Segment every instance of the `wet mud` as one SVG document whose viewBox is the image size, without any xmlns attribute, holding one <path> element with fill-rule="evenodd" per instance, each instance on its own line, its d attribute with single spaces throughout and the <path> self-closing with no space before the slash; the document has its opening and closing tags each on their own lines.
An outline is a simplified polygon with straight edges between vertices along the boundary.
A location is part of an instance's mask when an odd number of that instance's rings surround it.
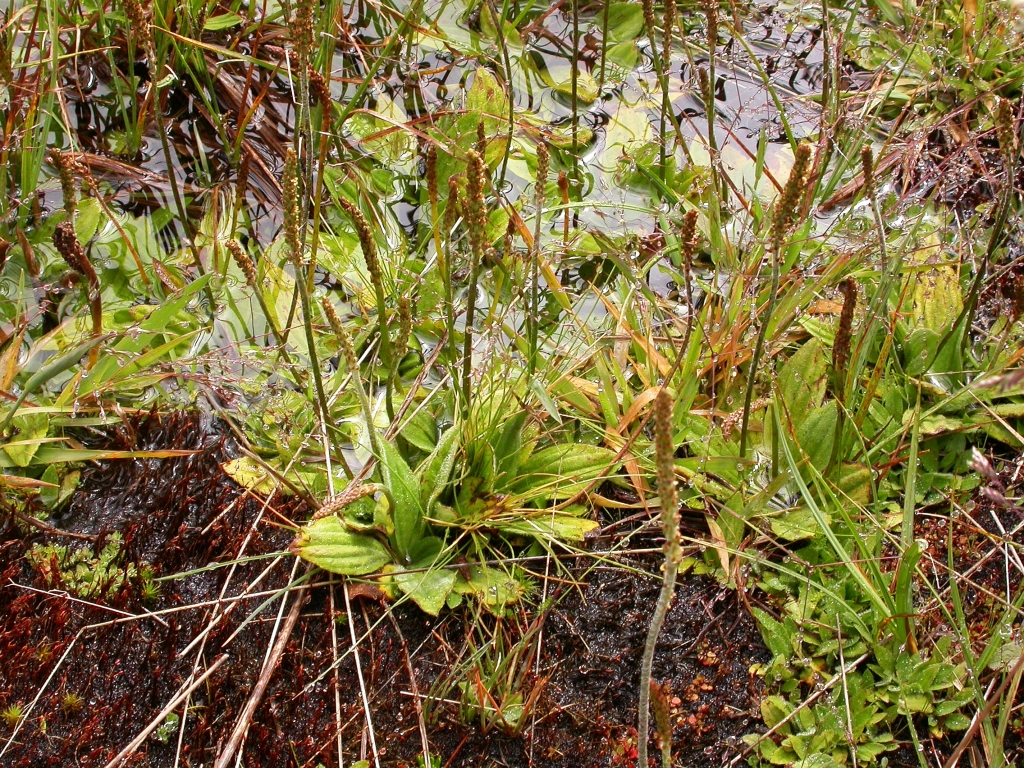
<svg viewBox="0 0 1024 768">
<path fill-rule="evenodd" d="M 238 451 L 216 422 L 191 414 L 137 419 L 105 440 L 113 448 L 181 448 L 195 451 L 189 456 L 103 463 L 89 468 L 64 517 L 54 524 L 93 541 L 61 537 L 4 523 L 0 548 L 0 711 L 19 706 L 23 717 L 0 722 L 0 764 L 13 767 L 104 766 L 151 722 L 157 727 L 129 754 L 124 766 L 213 766 L 260 675 L 278 623 L 280 590 L 293 580 L 294 557 L 277 557 L 293 537 L 282 521 L 309 514 L 300 499 L 264 500 L 247 496 L 219 468 Z M 339 583 L 319 573 L 305 595 L 300 617 L 249 725 L 239 764 L 246 766 L 338 766 L 340 746 L 345 766 L 377 754 L 381 766 L 417 765 L 426 738 L 434 764 L 445 766 L 634 766 L 636 751 L 636 714 L 640 657 L 658 588 L 656 551 L 620 566 L 571 563 L 542 616 L 522 610 L 499 619 L 464 607 L 433 619 L 409 605 L 389 605 L 368 589 L 350 589 L 350 612 Z M 684 579 L 659 640 L 654 677 L 670 686 L 675 764 L 724 766 L 739 756 L 742 735 L 757 730 L 760 681 L 749 668 L 768 659 L 756 626 L 735 595 L 708 578 Z M 23 557 L 33 544 L 46 541 L 101 550 L 116 530 L 123 536 L 121 564 L 149 562 L 158 577 L 179 574 L 147 597 L 137 572 L 88 599 L 74 598 Z M 485 666 L 477 641 L 482 637 L 530 649 L 503 673 L 504 687 L 480 675 Z M 164 721 L 153 720 L 180 692 L 224 654 L 228 658 Z M 350 632 L 359 638 L 358 655 L 351 653 Z"/>
</svg>

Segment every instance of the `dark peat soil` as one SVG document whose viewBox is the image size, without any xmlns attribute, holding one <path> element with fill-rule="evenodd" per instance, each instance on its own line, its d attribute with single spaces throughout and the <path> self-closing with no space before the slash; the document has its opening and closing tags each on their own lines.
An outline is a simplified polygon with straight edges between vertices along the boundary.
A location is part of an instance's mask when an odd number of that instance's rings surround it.
<svg viewBox="0 0 1024 768">
<path fill-rule="evenodd" d="M 47 541 L 75 548 L 90 542 L 26 530 L 8 521 L 0 531 L 0 710 L 19 705 L 27 715 L 15 734 L 12 724 L 0 722 L 0 764 L 9 768 L 102 767 L 150 723 L 173 698 L 224 653 L 229 657 L 174 712 L 186 720 L 180 747 L 178 727 L 166 727 L 141 742 L 124 766 L 213 766 L 261 674 L 281 603 L 273 596 L 291 581 L 294 558 L 284 553 L 294 535 L 280 521 L 305 519 L 309 510 L 294 497 L 269 503 L 245 494 L 219 467 L 235 454 L 231 438 L 211 420 L 194 414 L 143 417 L 117 431 L 107 445 L 116 449 L 189 449 L 191 456 L 113 461 L 89 468 L 66 513 L 55 524 L 65 531 L 90 536 L 96 552 L 115 530 L 122 534 L 124 562 L 148 562 L 158 575 L 189 574 L 162 583 L 159 597 L 144 604 L 137 576 L 109 589 L 103 599 L 75 600 L 30 565 L 24 556 L 33 543 Z M 636 716 L 640 659 L 659 583 L 632 570 L 602 565 L 566 586 L 542 620 L 525 612 L 499 620 L 460 609 L 434 619 L 407 605 L 387 606 L 358 589 L 350 591 L 352 610 L 347 615 L 341 586 L 320 574 L 309 590 L 298 622 L 247 730 L 241 766 L 338 766 L 338 722 L 345 766 L 373 756 L 348 623 L 360 638 L 358 660 L 372 716 L 373 734 L 382 766 L 415 765 L 423 750 L 418 709 L 424 710 L 427 742 L 441 766 L 635 766 Z M 678 766 L 726 765 L 740 754 L 742 735 L 758 730 L 761 683 L 749 668 L 769 659 L 755 624 L 733 593 L 704 577 L 685 578 L 659 639 L 654 675 L 672 691 L 673 749 Z M 526 708 L 520 734 L 509 734 L 478 709 L 460 707 L 456 679 L 469 680 L 465 700 L 486 700 L 489 689 L 466 661 L 470 638 L 542 631 L 542 654 L 535 664 L 524 657 L 516 684 Z M 629 564 L 658 573 L 658 555 Z M 251 559 L 214 569 L 243 555 Z M 652 733 L 652 765 L 658 750 Z"/>
</svg>

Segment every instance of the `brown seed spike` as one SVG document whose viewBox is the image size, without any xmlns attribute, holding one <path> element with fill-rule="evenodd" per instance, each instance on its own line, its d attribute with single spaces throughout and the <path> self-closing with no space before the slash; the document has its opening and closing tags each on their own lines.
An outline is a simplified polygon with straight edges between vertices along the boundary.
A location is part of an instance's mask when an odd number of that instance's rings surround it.
<svg viewBox="0 0 1024 768">
<path fill-rule="evenodd" d="M 870 146 L 865 145 L 861 151 L 861 158 L 863 181 L 865 195 L 869 200 L 873 200 L 876 195 L 876 190 L 874 174 L 874 160 L 872 150 Z"/>
<path fill-rule="evenodd" d="M 301 245 L 299 233 L 299 210 L 300 206 L 299 187 L 299 175 L 297 155 L 291 148 L 286 151 L 282 182 L 282 201 L 284 209 L 284 230 L 286 243 L 289 247 L 289 254 L 294 264 L 300 265 L 301 259 Z"/>
<path fill-rule="evenodd" d="M 245 277 L 248 285 L 253 288 L 257 287 L 258 280 L 256 267 L 251 258 L 245 252 L 240 243 L 234 239 L 230 239 L 225 243 L 226 247 Z"/>
<path fill-rule="evenodd" d="M 486 257 L 488 245 L 486 236 L 487 216 L 484 194 L 486 183 L 486 172 L 482 157 L 477 151 L 471 150 L 468 153 L 467 182 L 467 223 L 469 231 L 471 250 L 478 263 Z"/>
<path fill-rule="evenodd" d="M 833 345 L 832 362 L 835 381 L 835 393 L 838 400 L 843 403 L 845 395 L 845 384 L 847 376 L 847 368 L 850 354 L 852 333 L 852 323 L 857 302 L 857 284 L 853 277 L 849 277 L 840 285 L 839 289 L 844 295 L 844 301 Z"/>
<path fill-rule="evenodd" d="M 476 150 L 479 154 L 482 160 L 486 163 L 486 156 L 487 140 L 484 123 L 481 120 L 477 125 L 477 129 Z"/>
<path fill-rule="evenodd" d="M 537 143 L 537 163 L 536 186 L 535 194 L 536 204 L 539 212 L 543 207 L 546 195 L 546 188 L 550 164 L 550 154 L 546 142 L 542 140 Z"/>
<path fill-rule="evenodd" d="M 53 237 L 54 246 L 72 270 L 80 274 L 84 275 L 91 270 L 87 263 L 87 259 L 83 248 L 77 237 L 73 225 L 66 220 L 57 225 Z"/>
<path fill-rule="evenodd" d="M 672 727 L 671 718 L 671 690 L 669 681 L 661 684 L 651 679 L 650 685 L 651 703 L 654 716 L 656 733 L 661 746 L 662 758 L 662 766 L 671 766 Z"/>
<path fill-rule="evenodd" d="M 368 221 L 356 204 L 345 198 L 339 198 L 339 204 L 352 220 L 363 254 L 367 269 L 374 283 L 383 286 L 383 278 L 375 240 Z"/>
<path fill-rule="evenodd" d="M 1018 153 L 1018 144 L 1013 113 L 1013 109 L 1009 100 L 1005 98 L 998 98 L 995 114 L 995 124 L 1000 148 L 1008 165 L 1012 166 Z"/>
<path fill-rule="evenodd" d="M 427 149 L 425 160 L 425 176 L 427 187 L 428 200 L 432 211 L 436 211 L 439 200 L 439 196 L 437 170 L 437 148 L 435 144 L 431 143 Z"/>
<path fill-rule="evenodd" d="M 811 146 L 805 143 L 798 146 L 795 154 L 794 163 L 789 178 L 786 183 L 776 205 L 772 231 L 772 244 L 775 251 L 780 251 L 787 234 L 794 223 L 805 193 L 806 175 L 809 167 L 811 155 Z"/>
</svg>

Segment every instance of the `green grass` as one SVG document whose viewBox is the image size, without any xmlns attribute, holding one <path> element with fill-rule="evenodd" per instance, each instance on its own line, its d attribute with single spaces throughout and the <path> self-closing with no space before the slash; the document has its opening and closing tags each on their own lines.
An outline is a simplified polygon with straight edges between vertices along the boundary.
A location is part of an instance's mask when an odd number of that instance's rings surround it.
<svg viewBox="0 0 1024 768">
<path fill-rule="evenodd" d="M 527 687 L 544 590 L 520 567 L 494 565 L 512 556 L 548 556 L 548 574 L 597 527 L 592 502 L 607 481 L 634 495 L 639 511 L 657 494 L 650 406 L 660 390 L 671 392 L 675 472 L 683 505 L 707 511 L 708 541 L 699 569 L 755 596 L 755 614 L 774 659 L 763 668 L 765 734 L 750 734 L 745 757 L 753 764 L 882 765 L 895 748 L 931 742 L 947 755 L 972 730 L 996 766 L 1014 727 L 1022 590 L 1008 586 L 984 627 L 967 620 L 960 596 L 968 578 L 919 541 L 923 516 L 952 514 L 980 496 L 969 449 L 976 447 L 998 466 L 1020 454 L 1024 396 L 1019 377 L 1024 291 L 1018 260 L 1021 36 L 1008 6 L 874 2 L 843 10 L 812 3 L 779 6 L 778 20 L 821 35 L 810 59 L 821 85 L 797 93 L 768 69 L 753 10 L 732 6 L 570 5 L 551 17 L 538 4 L 453 1 L 367 7 L 332 3 L 314 11 L 305 43 L 290 23 L 301 8 L 159 3 L 143 24 L 129 5 L 33 3 L 7 12 L 0 39 L 6 128 L 0 161 L 0 284 L 1 496 L 24 517 L 36 499 L 52 511 L 68 500 L 82 462 L 102 455 L 78 447 L 77 430 L 116 423 L 116 410 L 195 406 L 211 389 L 239 388 L 249 404 L 221 415 L 238 427 L 248 454 L 224 469 L 253 492 L 299 493 L 328 515 L 296 524 L 295 554 L 344 576 L 376 576 L 395 600 L 413 600 L 425 611 L 520 617 L 522 643 L 506 649 L 500 627 L 470 639 L 447 695 L 483 727 L 520 732 L 536 701 Z M 58 224 L 69 219 L 99 280 L 98 296 L 52 245 Z M 48 150 L 62 151 L 74 178 L 61 191 Z M 724 102 L 715 93 L 738 82 L 760 95 Z M 586 29 L 600 41 L 589 61 L 578 53 Z M 797 73 L 796 43 L 775 52 Z M 243 360 L 244 376 L 221 365 L 230 354 Z M 313 98 L 324 81 L 333 101 Z"/>
</svg>

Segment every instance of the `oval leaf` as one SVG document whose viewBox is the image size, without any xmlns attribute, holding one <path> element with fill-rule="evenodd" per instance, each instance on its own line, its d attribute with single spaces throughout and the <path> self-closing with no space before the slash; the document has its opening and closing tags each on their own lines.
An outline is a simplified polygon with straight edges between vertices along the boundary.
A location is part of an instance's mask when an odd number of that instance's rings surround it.
<svg viewBox="0 0 1024 768">
<path fill-rule="evenodd" d="M 571 498 L 582 491 L 593 482 L 613 468 L 616 455 L 613 451 L 602 447 L 578 444 L 566 444 L 545 448 L 535 452 L 519 466 L 519 477 L 510 487 L 510 493 L 524 496 L 525 500 L 543 503 L 549 500 Z"/>
<path fill-rule="evenodd" d="M 380 541 L 372 536 L 351 532 L 338 517 L 326 516 L 308 524 L 289 548 L 291 552 L 329 572 L 355 576 L 376 572 L 391 560 L 390 553 Z"/>
</svg>

